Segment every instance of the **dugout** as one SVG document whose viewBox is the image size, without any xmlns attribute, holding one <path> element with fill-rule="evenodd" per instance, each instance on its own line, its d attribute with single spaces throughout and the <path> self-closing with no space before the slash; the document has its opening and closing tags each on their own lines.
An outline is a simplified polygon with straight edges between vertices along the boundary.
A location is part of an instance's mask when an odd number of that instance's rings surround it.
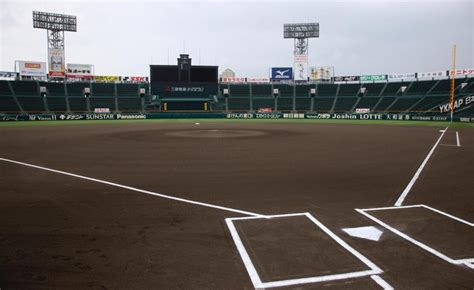
<svg viewBox="0 0 474 290">
<path fill-rule="evenodd" d="M 154 97 L 158 101 L 161 111 L 207 111 L 212 110 L 212 105 L 217 101 L 218 87 L 218 66 L 193 66 L 191 58 L 186 54 L 181 54 L 177 61 L 177 65 L 150 65 L 151 92 Z"/>
</svg>

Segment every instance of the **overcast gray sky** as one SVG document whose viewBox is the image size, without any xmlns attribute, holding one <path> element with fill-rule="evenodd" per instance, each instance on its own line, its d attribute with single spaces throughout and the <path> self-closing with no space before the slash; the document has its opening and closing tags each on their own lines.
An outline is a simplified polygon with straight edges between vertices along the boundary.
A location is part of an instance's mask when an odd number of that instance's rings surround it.
<svg viewBox="0 0 474 290">
<path fill-rule="evenodd" d="M 283 39 L 283 23 L 320 22 L 320 38 L 309 40 L 309 66 L 331 65 L 335 67 L 336 75 L 352 75 L 419 72 L 450 69 L 452 45 L 457 43 L 457 68 L 474 68 L 474 5 L 472 0 L 420 1 L 309 1 L 303 2 L 289 1 L 114 1 L 10 1 L 0 0 L 0 70 L 12 71 L 15 60 L 47 61 L 46 31 L 32 28 L 32 10 L 76 15 L 78 20 L 78 32 L 66 32 L 66 63 L 94 64 L 97 75 L 149 75 L 148 65 L 152 62 L 156 64 L 168 64 L 168 51 L 171 64 L 175 64 L 178 54 L 183 52 L 185 41 L 185 50 L 193 59 L 194 64 L 219 65 L 219 71 L 229 68 L 235 71 L 237 76 L 256 77 L 266 77 L 271 66 L 293 66 L 293 42 L 289 39 Z"/>
</svg>

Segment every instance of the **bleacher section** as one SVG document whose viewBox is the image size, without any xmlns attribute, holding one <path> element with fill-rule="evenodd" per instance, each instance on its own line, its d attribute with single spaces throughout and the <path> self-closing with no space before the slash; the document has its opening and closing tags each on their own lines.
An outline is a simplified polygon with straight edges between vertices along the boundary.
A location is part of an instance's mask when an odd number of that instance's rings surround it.
<svg viewBox="0 0 474 290">
<path fill-rule="evenodd" d="M 328 112 L 331 110 L 334 100 L 334 98 L 331 98 L 328 97 L 324 98 L 315 98 L 314 101 L 314 111 L 319 112 Z"/>
<path fill-rule="evenodd" d="M 339 86 L 335 84 L 319 84 L 317 87 L 317 93 L 316 91 L 317 96 L 324 96 L 335 97 L 337 92 L 337 87 Z"/>
<path fill-rule="evenodd" d="M 39 96 L 26 96 L 22 95 L 24 96 L 17 96 L 17 99 L 24 111 L 37 113 L 46 111 L 45 107 L 44 106 L 43 98 Z"/>
<path fill-rule="evenodd" d="M 20 110 L 17 105 L 14 99 L 14 97 L 10 96 L 4 96 L 0 95 L 0 112 L 20 112 Z"/>
<path fill-rule="evenodd" d="M 351 111 L 351 110 L 357 101 L 359 99 L 356 97 L 338 97 L 336 101 L 336 104 L 334 108 L 334 112 L 347 112 Z"/>
<path fill-rule="evenodd" d="M 341 85 L 339 91 L 338 96 L 356 96 L 358 93 L 361 86 L 361 84 L 344 84 L 346 85 Z"/>
<path fill-rule="evenodd" d="M 293 111 L 293 98 L 291 97 L 278 97 L 277 103 L 278 105 L 278 111 Z"/>
<path fill-rule="evenodd" d="M 282 83 L 266 84 L 219 84 L 218 102 L 210 102 L 212 110 L 239 112 L 256 111 L 261 108 L 275 108 L 275 100 L 272 89 L 278 89 L 277 110 L 281 112 L 289 112 L 295 110 L 301 112 L 308 112 L 312 110 L 316 112 L 349 112 L 357 108 L 367 108 L 374 112 L 398 112 L 431 113 L 435 114 L 439 112 L 438 106 L 448 101 L 451 88 L 451 83 L 449 79 L 440 80 L 366 83 L 334 84 L 325 83 L 313 84 L 286 84 Z M 56 112 L 60 113 L 77 112 L 90 112 L 97 108 L 108 108 L 113 112 L 143 112 L 149 110 L 160 110 L 160 100 L 151 101 L 151 96 L 146 94 L 144 99 L 139 93 L 140 87 L 148 88 L 147 84 L 75 82 L 70 83 L 30 81 L 2 81 L 0 83 L 0 113 L 12 112 Z M 474 77 L 469 78 L 459 78 L 455 80 L 455 91 L 457 98 L 474 94 Z M 40 93 L 40 87 L 46 87 L 47 97 L 42 97 Z M 87 86 L 91 88 L 89 97 L 85 99 L 84 90 Z M 312 101 L 310 94 L 310 88 L 316 88 L 316 94 Z M 224 99 L 223 92 L 225 88 L 229 88 L 229 97 Z M 407 86 L 405 93 L 400 90 L 401 86 Z M 360 91 L 361 87 L 366 89 L 365 94 Z M 147 101 L 144 109 L 145 98 Z"/>
</svg>

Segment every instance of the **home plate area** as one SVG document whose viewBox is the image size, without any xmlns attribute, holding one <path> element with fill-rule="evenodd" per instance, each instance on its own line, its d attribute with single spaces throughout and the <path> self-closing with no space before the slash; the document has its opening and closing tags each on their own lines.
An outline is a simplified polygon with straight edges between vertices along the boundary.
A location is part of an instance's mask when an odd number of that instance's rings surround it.
<svg viewBox="0 0 474 290">
<path fill-rule="evenodd" d="M 381 269 L 346 243 L 309 213 L 290 214 L 256 217 L 226 218 L 226 222 L 239 253 L 255 288 L 263 288 L 287 286 L 310 283 L 314 283 L 370 276 L 376 283 L 387 289 L 391 288 L 378 274 L 384 273 Z"/>
</svg>

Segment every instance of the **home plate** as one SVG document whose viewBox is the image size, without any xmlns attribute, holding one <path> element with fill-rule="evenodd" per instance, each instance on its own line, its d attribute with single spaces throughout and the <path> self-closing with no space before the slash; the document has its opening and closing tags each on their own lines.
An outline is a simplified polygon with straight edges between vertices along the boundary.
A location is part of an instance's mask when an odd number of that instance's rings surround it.
<svg viewBox="0 0 474 290">
<path fill-rule="evenodd" d="M 383 232 L 375 227 L 371 226 L 364 226 L 366 227 L 347 228 L 343 228 L 342 230 L 351 236 L 370 240 L 374 241 L 378 241 L 383 233 Z"/>
</svg>

